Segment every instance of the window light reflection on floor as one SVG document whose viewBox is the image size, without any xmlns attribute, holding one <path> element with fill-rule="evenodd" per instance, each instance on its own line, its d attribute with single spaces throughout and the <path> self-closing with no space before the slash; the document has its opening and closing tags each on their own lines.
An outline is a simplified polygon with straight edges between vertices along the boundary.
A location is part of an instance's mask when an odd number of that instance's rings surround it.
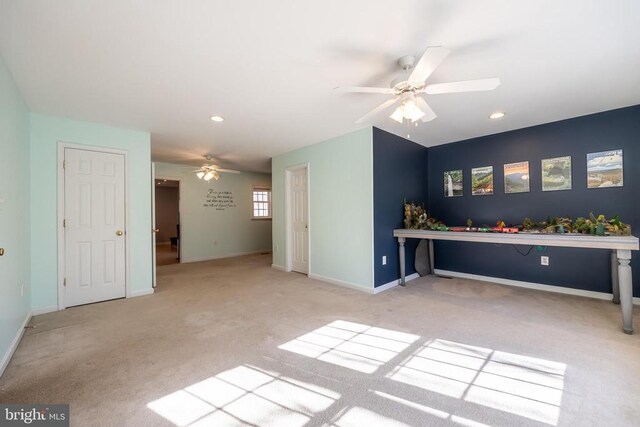
<svg viewBox="0 0 640 427">
<path fill-rule="evenodd" d="M 338 320 L 279 346 L 280 349 L 285 350 L 329 363 L 365 373 L 372 373 L 396 356 L 419 338 L 419 336 L 356 323 Z"/>
<path fill-rule="evenodd" d="M 513 354 L 436 339 L 429 342 L 389 373 L 388 378 L 441 394 L 514 414 L 553 425 L 557 425 L 564 386 L 565 364 Z"/>
<path fill-rule="evenodd" d="M 415 409 L 440 419 L 444 421 L 448 420 L 455 424 L 468 427 L 490 427 L 484 424 L 458 416 L 450 414 L 450 413 L 413 402 L 412 401 L 395 396 L 379 391 L 373 390 L 373 393 L 378 396 L 403 405 L 410 408 Z"/>
<path fill-rule="evenodd" d="M 315 413 L 325 410 L 340 398 L 340 394 L 322 387 L 297 380 L 251 366 L 244 365 L 221 373 L 146 404 L 148 408 L 177 426 L 245 425 L 249 423 L 257 425 L 273 425 L 304 426 Z"/>
<path fill-rule="evenodd" d="M 279 346 L 280 349 L 354 371 L 350 374 L 357 382 L 346 384 L 334 380 L 328 388 L 295 379 L 296 374 L 285 375 L 250 365 L 241 365 L 147 403 L 148 408 L 177 426 L 196 427 L 214 425 L 303 426 L 320 424 L 317 418 L 321 413 L 322 425 L 344 427 L 365 425 L 388 426 L 404 426 L 415 421 L 412 417 L 423 415 L 424 419 L 468 427 L 486 427 L 486 425 L 460 415 L 471 416 L 475 414 L 488 420 L 521 417 L 557 426 L 564 389 L 566 364 L 439 339 L 426 340 L 420 336 L 356 323 L 337 320 Z M 323 371 L 323 384 L 332 379 Z"/>
<path fill-rule="evenodd" d="M 340 427 L 360 427 L 365 426 L 388 427 L 409 427 L 409 425 L 394 419 L 387 417 L 381 415 L 368 409 L 356 406 L 345 411 L 335 423 L 331 424 L 331 426 Z"/>
</svg>

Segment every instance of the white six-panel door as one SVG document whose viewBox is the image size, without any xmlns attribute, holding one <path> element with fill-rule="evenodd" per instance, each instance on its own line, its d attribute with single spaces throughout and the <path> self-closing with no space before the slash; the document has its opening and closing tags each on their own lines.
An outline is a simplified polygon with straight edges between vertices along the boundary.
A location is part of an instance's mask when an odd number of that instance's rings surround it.
<svg viewBox="0 0 640 427">
<path fill-rule="evenodd" d="M 304 168 L 296 169 L 291 172 L 291 182 L 290 187 L 291 193 L 290 198 L 291 204 L 290 208 L 291 222 L 291 266 L 293 271 L 308 274 L 309 268 L 309 250 L 308 227 L 308 190 L 307 186 L 308 178 L 308 168 Z"/>
<path fill-rule="evenodd" d="M 125 252 L 125 164 L 124 155 L 68 148 L 64 150 L 64 218 L 65 248 L 65 307 L 73 306 L 124 297 L 126 293 Z"/>
</svg>

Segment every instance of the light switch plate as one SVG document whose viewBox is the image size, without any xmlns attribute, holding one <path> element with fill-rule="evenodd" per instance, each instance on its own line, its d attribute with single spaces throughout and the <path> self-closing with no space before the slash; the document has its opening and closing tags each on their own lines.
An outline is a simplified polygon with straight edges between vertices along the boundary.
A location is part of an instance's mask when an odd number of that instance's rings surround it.
<svg viewBox="0 0 640 427">
<path fill-rule="evenodd" d="M 549 257 L 547 256 L 541 256 L 541 265 L 546 266 L 550 265 L 549 264 Z"/>
</svg>

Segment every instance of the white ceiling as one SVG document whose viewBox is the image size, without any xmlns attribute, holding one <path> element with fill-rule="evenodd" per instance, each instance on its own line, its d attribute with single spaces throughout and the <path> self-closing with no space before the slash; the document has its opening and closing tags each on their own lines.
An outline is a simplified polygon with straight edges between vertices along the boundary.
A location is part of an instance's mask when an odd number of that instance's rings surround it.
<svg viewBox="0 0 640 427">
<path fill-rule="evenodd" d="M 439 117 L 410 131 L 412 140 L 430 146 L 640 103 L 640 2 L 635 0 L 490 1 L 312 0 L 235 1 L 189 0 L 0 0 L 0 51 L 32 111 L 151 132 L 154 160 L 200 164 L 204 153 L 214 154 L 222 167 L 269 172 L 269 157 L 355 130 L 355 120 L 386 99 L 384 95 L 335 93 L 332 88 L 341 85 L 386 85 L 399 74 L 394 61 L 404 54 L 420 55 L 428 45 L 442 45 L 453 51 L 428 81 L 432 83 L 499 76 L 503 84 L 493 92 L 429 96 L 428 101 Z M 402 136 L 408 131 L 381 113 L 371 124 Z M 501 109 L 508 113 L 503 120 L 489 121 L 486 116 Z M 225 122 L 217 125 L 208 119 L 213 113 L 225 116 Z"/>
</svg>

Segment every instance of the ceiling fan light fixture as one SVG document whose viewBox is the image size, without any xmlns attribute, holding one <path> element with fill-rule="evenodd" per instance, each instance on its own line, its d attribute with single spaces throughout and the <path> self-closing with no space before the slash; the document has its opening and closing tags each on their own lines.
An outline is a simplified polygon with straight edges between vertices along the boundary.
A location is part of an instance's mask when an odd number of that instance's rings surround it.
<svg viewBox="0 0 640 427">
<path fill-rule="evenodd" d="M 214 171 L 216 170 L 212 171 L 212 177 L 216 180 L 218 180 L 220 178 L 220 174 L 216 171 Z"/>
<path fill-rule="evenodd" d="M 408 119 L 412 122 L 416 121 L 423 117 L 426 114 L 418 107 L 413 99 L 410 99 L 405 102 L 403 114 L 404 118 Z"/>
<path fill-rule="evenodd" d="M 405 119 L 415 122 L 424 116 L 425 116 L 425 112 L 420 109 L 416 103 L 413 95 L 412 94 L 402 101 L 401 105 L 394 111 L 390 118 L 402 124 Z"/>
<path fill-rule="evenodd" d="M 196 173 L 196 175 L 199 179 L 203 179 L 203 178 L 205 174 L 205 172 L 201 171 L 200 171 Z"/>
<path fill-rule="evenodd" d="M 203 179 L 208 182 L 209 181 L 214 177 L 214 175 L 211 171 L 207 171 L 204 176 Z"/>
<path fill-rule="evenodd" d="M 399 106 L 389 117 L 397 122 L 402 124 L 404 119 L 403 108 L 402 106 Z"/>
</svg>

